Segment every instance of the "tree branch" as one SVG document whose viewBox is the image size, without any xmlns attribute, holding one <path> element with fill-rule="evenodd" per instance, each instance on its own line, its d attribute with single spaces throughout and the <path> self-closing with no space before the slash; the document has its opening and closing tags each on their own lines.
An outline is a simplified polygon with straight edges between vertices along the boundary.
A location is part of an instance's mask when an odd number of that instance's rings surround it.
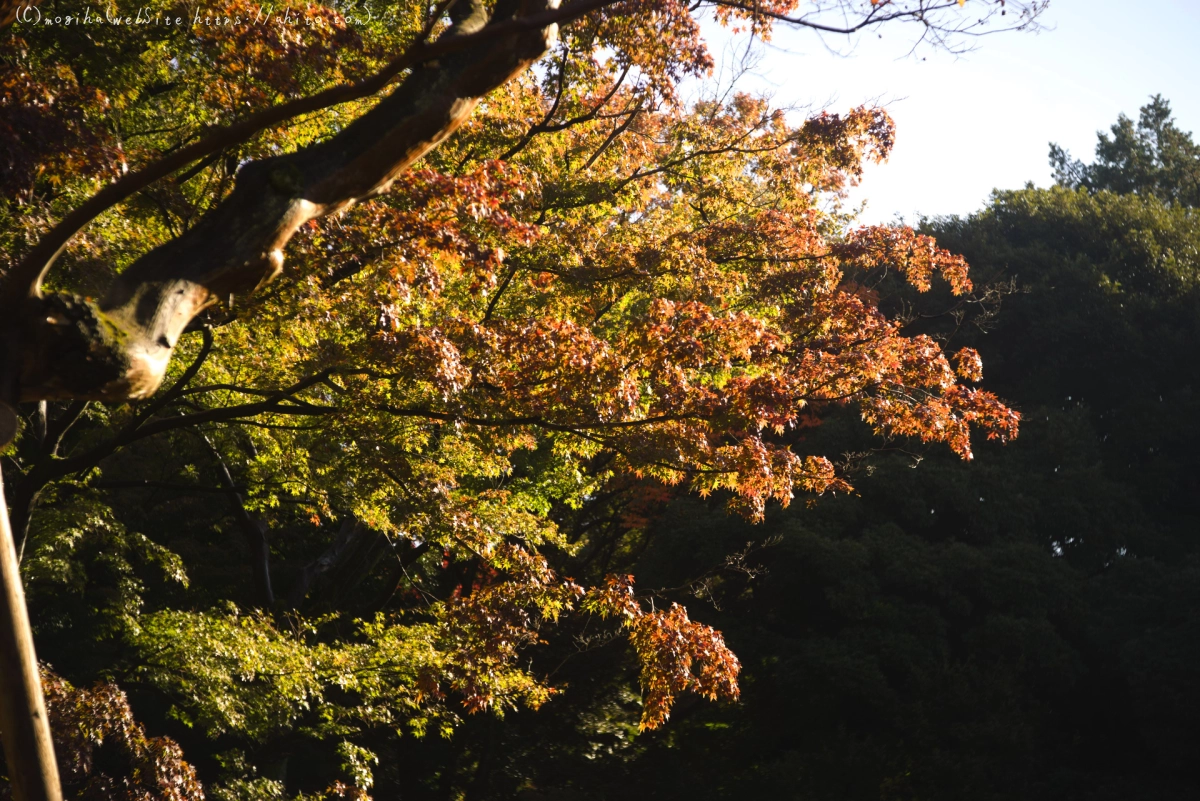
<svg viewBox="0 0 1200 801">
<path fill-rule="evenodd" d="M 298 609 L 304 602 L 309 593 L 332 571 L 341 563 L 349 552 L 355 549 L 363 538 L 370 535 L 380 536 L 352 517 L 348 517 L 342 524 L 334 541 L 321 555 L 301 569 L 288 595 L 288 603 L 291 608 Z"/>
<path fill-rule="evenodd" d="M 550 29 L 558 23 L 570 21 L 618 0 L 577 0 L 564 8 L 547 2 L 541 11 L 471 29 L 453 27 L 434 43 L 425 41 L 435 19 L 415 44 L 374 75 L 355 83 L 335 87 L 258 112 L 237 123 L 213 129 L 202 139 L 178 150 L 110 184 L 73 211 L 41 239 L 38 244 L 7 277 L 0 307 L 8 311 L 24 292 L 37 297 L 46 273 L 73 236 L 100 214 L 160 179 L 194 162 L 244 141 L 254 134 L 298 116 L 371 96 L 381 91 L 400 74 L 443 56 L 474 50 L 480 45 L 517 34 Z"/>
<path fill-rule="evenodd" d="M 73 401 L 60 416 L 48 424 L 43 443 L 43 453 L 47 456 L 56 457 L 63 438 L 78 420 L 89 404 L 89 401 Z"/>
<path fill-rule="evenodd" d="M 219 451 L 207 436 L 198 434 L 215 460 L 219 470 L 219 477 L 229 499 L 230 509 L 238 523 L 239 528 L 250 553 L 252 574 L 258 601 L 268 610 L 275 606 L 275 598 L 270 577 L 270 549 L 263 524 L 252 517 L 246 508 L 244 498 L 238 489 L 225 461 Z"/>
<path fill-rule="evenodd" d="M 520 16 L 519 0 L 502 0 L 488 23 L 479 1 L 463 4 L 450 30 L 433 45 L 420 45 L 375 77 L 380 88 L 407 65 L 413 68 L 408 78 L 390 95 L 334 137 L 291 154 L 249 164 L 240 171 L 233 192 L 186 233 L 143 256 L 117 278 L 100 304 L 63 296 L 40 297 L 40 277 L 78 225 L 76 214 L 47 237 L 10 277 L 2 303 L 20 310 L 8 318 L 0 399 L 9 402 L 50 399 L 132 400 L 147 397 L 157 388 L 180 335 L 195 315 L 219 300 L 252 290 L 273 278 L 282 268 L 283 248 L 299 226 L 311 219 L 340 211 L 387 190 L 397 177 L 465 122 L 481 98 L 540 58 L 556 31 L 553 22 L 603 6 L 612 0 L 579 0 L 564 10 L 549 7 L 552 0 L 531 0 L 533 13 Z M 308 103 L 327 102 L 331 92 L 349 95 L 363 90 L 359 84 L 316 95 Z M 90 215 L 105 189 L 76 212 Z M 222 148 L 232 135 L 228 130 L 218 135 Z M 429 59 L 445 53 L 454 54 L 437 63 Z"/>
</svg>

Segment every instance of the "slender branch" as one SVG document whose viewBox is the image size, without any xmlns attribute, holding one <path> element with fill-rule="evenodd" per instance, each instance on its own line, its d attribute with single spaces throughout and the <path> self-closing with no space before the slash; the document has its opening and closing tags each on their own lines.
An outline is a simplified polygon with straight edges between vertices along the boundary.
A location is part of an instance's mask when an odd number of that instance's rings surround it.
<svg viewBox="0 0 1200 801">
<path fill-rule="evenodd" d="M 57 456 L 63 438 L 75 424 L 89 405 L 89 401 L 76 400 L 72 402 L 62 414 L 48 424 L 45 437 L 43 441 L 43 452 L 46 456 L 53 457 Z"/>
<path fill-rule="evenodd" d="M 557 94 L 551 107 L 541 121 L 530 128 L 518 142 L 500 156 L 500 160 L 508 160 L 524 149 L 537 134 L 558 132 L 601 117 L 600 113 L 614 97 L 630 71 L 631 65 L 627 65 L 622 71 L 607 94 L 590 110 L 582 114 L 558 123 L 550 123 L 560 105 L 564 94 L 566 71 L 566 54 L 564 53 Z"/>
<path fill-rule="evenodd" d="M 90 486 L 100 489 L 156 489 L 189 493 L 195 492 L 227 494 L 231 491 L 229 487 L 210 487 L 202 485 L 165 482 L 148 480 L 126 480 L 120 481 L 100 480 L 91 482 Z M 237 491 L 242 491 L 243 487 L 233 487 Z"/>
<path fill-rule="evenodd" d="M 348 517 L 342 524 L 334 541 L 321 555 L 301 569 L 288 595 L 288 603 L 291 608 L 297 609 L 301 606 L 312 589 L 342 562 L 347 553 L 356 547 L 363 536 L 372 532 L 354 517 Z"/>
<path fill-rule="evenodd" d="M 538 131 L 545 130 L 545 127 L 553 117 L 560 105 L 565 93 L 568 59 L 570 51 L 569 45 L 564 44 L 564 50 L 560 65 L 557 90 L 553 103 L 540 122 L 531 127 L 521 139 L 515 145 L 500 156 L 500 160 L 507 161 L 526 146 Z"/>
<path fill-rule="evenodd" d="M 202 434 L 197 434 L 217 463 L 219 473 L 219 477 L 229 499 L 229 506 L 237 521 L 244 540 L 250 552 L 252 573 L 259 602 L 268 610 L 275 606 L 275 597 L 272 586 L 270 571 L 270 548 L 267 539 L 264 525 L 250 515 L 245 505 L 245 499 L 239 491 L 226 463 L 220 452 L 208 437 Z"/>
<path fill-rule="evenodd" d="M 43 400 L 38 402 L 34 415 L 34 435 L 40 447 L 45 445 L 47 433 L 47 417 L 48 413 L 47 402 Z"/>
<path fill-rule="evenodd" d="M 930 15 L 942 11 L 953 11 L 961 7 L 959 0 L 950 0 L 944 3 L 926 5 L 923 1 L 915 8 L 905 8 L 884 13 L 886 9 L 894 8 L 889 1 L 872 4 L 871 10 L 855 23 L 843 25 L 832 25 L 816 21 L 809 16 L 792 16 L 782 13 L 766 10 L 758 3 L 746 3 L 733 0 L 705 0 L 712 5 L 739 10 L 755 17 L 769 19 L 826 33 L 850 35 L 868 28 L 899 20 L 907 20 L 919 23 L 942 33 L 961 34 L 970 34 L 982 24 L 978 21 L 964 25 L 949 27 L 939 26 L 930 19 Z M 1005 30 L 1019 29 L 1028 25 L 1029 19 L 1014 24 Z"/>
<path fill-rule="evenodd" d="M 327 375 L 327 371 L 305 378 L 259 402 L 206 410 L 189 414 L 148 420 L 143 414 L 125 426 L 113 437 L 80 454 L 41 463 L 31 470 L 22 483 L 22 489 L 28 481 L 41 486 L 55 478 L 92 469 L 105 458 L 126 445 L 165 432 L 213 422 L 228 422 L 267 413 L 297 414 L 314 415 L 331 413 L 338 410 L 318 407 L 281 407 L 280 402 L 321 382 Z"/>
<path fill-rule="evenodd" d="M 223 151 L 217 151 L 210 154 L 196 163 L 187 170 L 175 177 L 174 182 L 177 185 L 182 185 L 205 169 L 218 161 Z"/>
<path fill-rule="evenodd" d="M 514 264 L 506 274 L 500 285 L 496 290 L 489 302 L 482 319 L 483 323 L 489 321 L 500 298 L 518 271 L 518 266 Z"/>
<path fill-rule="evenodd" d="M 609 148 L 616 138 L 631 126 L 643 109 L 642 103 L 638 103 L 628 114 L 625 120 L 614 128 L 598 149 L 591 156 L 581 169 L 581 171 L 585 171 L 589 169 L 602 154 Z"/>
<path fill-rule="evenodd" d="M 377 406 L 376 410 L 402 417 L 415 417 L 446 422 L 461 423 L 486 427 L 504 427 L 526 425 L 531 425 L 549 430 L 580 434 L 587 431 L 623 429 L 651 425 L 656 423 L 706 419 L 704 415 L 682 413 L 661 415 L 641 419 L 605 422 L 601 421 L 581 421 L 573 423 L 558 423 L 550 421 L 539 415 L 498 418 L 487 418 L 449 412 L 440 412 L 425 408 L 408 407 Z"/>
<path fill-rule="evenodd" d="M 211 327 L 201 328 L 202 340 L 201 348 L 194 360 L 167 392 L 155 396 L 140 412 L 133 424 L 136 427 L 182 395 L 190 382 L 197 374 L 211 353 L 214 342 L 214 338 Z"/>
</svg>

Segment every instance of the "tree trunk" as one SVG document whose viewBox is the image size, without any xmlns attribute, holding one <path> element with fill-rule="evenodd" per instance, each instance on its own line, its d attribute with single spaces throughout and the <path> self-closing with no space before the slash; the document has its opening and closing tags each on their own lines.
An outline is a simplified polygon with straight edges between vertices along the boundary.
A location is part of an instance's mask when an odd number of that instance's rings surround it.
<svg viewBox="0 0 1200 801">
<path fill-rule="evenodd" d="M 0 475 L 0 732 L 12 787 L 17 801 L 61 801 L 62 793 L 34 648 L 3 489 L 3 479 Z"/>
</svg>

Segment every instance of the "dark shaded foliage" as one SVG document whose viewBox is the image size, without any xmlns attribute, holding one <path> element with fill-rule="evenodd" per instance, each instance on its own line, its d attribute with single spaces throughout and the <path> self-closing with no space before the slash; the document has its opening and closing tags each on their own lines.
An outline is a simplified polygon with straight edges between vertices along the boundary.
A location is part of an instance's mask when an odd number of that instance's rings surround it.
<svg viewBox="0 0 1200 801">
<path fill-rule="evenodd" d="M 42 679 L 65 797 L 82 801 L 204 801 L 205 795 L 192 766 L 183 760 L 181 748 L 168 737 L 147 737 L 143 726 L 134 719 L 126 695 L 111 682 L 100 682 L 90 689 L 77 688 L 45 668 Z M 6 782 L 0 786 L 0 798 L 11 798 L 11 788 Z M 0 756 L 0 771 L 7 770 Z"/>
</svg>

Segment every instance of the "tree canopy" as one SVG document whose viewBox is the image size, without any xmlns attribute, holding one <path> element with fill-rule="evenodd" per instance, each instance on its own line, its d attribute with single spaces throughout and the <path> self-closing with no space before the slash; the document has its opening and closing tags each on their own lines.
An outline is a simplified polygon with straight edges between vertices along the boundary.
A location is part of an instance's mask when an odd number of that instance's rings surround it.
<svg viewBox="0 0 1200 801">
<path fill-rule="evenodd" d="M 1140 111 L 1137 123 L 1122 113 L 1111 129 L 1111 135 L 1099 133 L 1094 162 L 1086 165 L 1055 144 L 1050 144 L 1050 160 L 1057 184 L 1071 188 L 1082 188 L 1092 192 L 1107 190 L 1114 193 L 1148 195 L 1167 203 L 1176 203 L 1193 207 L 1200 205 L 1200 146 L 1193 141 L 1191 133 L 1180 130 L 1174 123 L 1169 102 L 1156 94 Z"/>
<path fill-rule="evenodd" d="M 366 15 L 356 6 L 308 6 L 289 24 L 239 0 L 179 24 L 12 25 L 3 35 L 0 238 L 5 251 L 3 401 L 15 438 L 4 454 L 11 510 L 41 656 L 58 672 L 45 678 L 70 795 L 122 799 L 128 774 L 158 798 L 252 798 L 366 796 L 379 758 L 428 733 L 450 736 L 469 714 L 538 708 L 563 689 L 533 653 L 555 636 L 629 641 L 638 663 L 641 729 L 660 727 L 682 695 L 736 699 L 740 662 L 714 627 L 692 620 L 681 602 L 656 603 L 613 558 L 660 503 L 679 489 L 711 497 L 753 521 L 796 496 L 850 492 L 852 478 L 799 433 L 850 409 L 877 435 L 938 444 L 968 460 L 980 440 L 1014 438 L 1020 415 L 974 383 L 982 378 L 979 354 L 967 347 L 950 353 L 884 304 L 879 288 L 895 282 L 980 303 L 963 259 L 909 228 L 850 226 L 838 194 L 892 148 L 893 124 L 882 109 L 860 108 L 796 119 L 759 98 L 715 89 L 697 103 L 680 100 L 678 81 L 710 71 L 697 14 L 767 36 L 776 23 L 837 33 L 908 21 L 939 45 L 994 24 L 1030 25 L 1044 3 L 841 2 L 755 6 L 731 3 L 391 4 Z M 177 4 L 145 5 L 154 20 L 179 16 Z"/>
<path fill-rule="evenodd" d="M 680 703 L 666 728 L 638 733 L 629 658 L 595 640 L 552 642 L 546 647 L 569 690 L 537 715 L 516 714 L 501 725 L 469 719 L 451 742 L 415 742 L 406 760 L 426 765 L 415 798 L 447 798 L 446 786 L 478 798 L 691 801 L 754 798 L 862 800 L 961 799 L 1191 799 L 1198 791 L 1192 756 L 1200 745 L 1200 642 L 1197 585 L 1200 478 L 1196 343 L 1200 340 L 1200 214 L 1149 196 L 1053 188 L 1000 192 L 970 217 L 927 220 L 920 230 L 971 261 L 978 303 L 958 299 L 943 285 L 922 294 L 900 282 L 876 284 L 880 304 L 948 347 L 974 347 L 988 366 L 988 384 L 1023 413 L 1021 438 L 1003 447 L 983 444 L 970 464 L 938 448 L 874 439 L 843 410 L 801 430 L 805 447 L 838 454 L 857 491 L 769 512 L 760 526 L 724 515 L 713 501 L 681 497 L 630 520 L 594 570 L 633 572 L 662 604 L 677 602 L 721 630 L 742 663 L 739 704 Z"/>
</svg>

